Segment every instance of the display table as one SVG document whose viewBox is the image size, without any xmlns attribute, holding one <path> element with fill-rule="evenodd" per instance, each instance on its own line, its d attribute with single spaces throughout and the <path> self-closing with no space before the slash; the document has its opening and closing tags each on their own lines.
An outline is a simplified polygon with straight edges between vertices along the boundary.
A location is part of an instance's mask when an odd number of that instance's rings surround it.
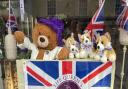
<svg viewBox="0 0 128 89">
<path fill-rule="evenodd" d="M 57 61 L 58 60 L 50 61 L 39 61 L 21 60 L 17 60 L 16 63 L 17 67 L 18 85 L 18 89 L 113 89 L 114 82 L 115 68 L 115 63 L 111 63 L 111 62 L 104 63 L 96 61 L 84 60 L 75 60 Z"/>
</svg>

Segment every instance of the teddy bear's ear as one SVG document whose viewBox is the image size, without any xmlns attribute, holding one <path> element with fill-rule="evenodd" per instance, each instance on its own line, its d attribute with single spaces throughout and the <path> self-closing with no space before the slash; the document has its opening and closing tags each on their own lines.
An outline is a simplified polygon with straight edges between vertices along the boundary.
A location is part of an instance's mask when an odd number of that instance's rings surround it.
<svg viewBox="0 0 128 89">
<path fill-rule="evenodd" d="M 107 32 L 106 31 L 105 35 L 111 42 L 111 37 L 109 32 Z"/>
<path fill-rule="evenodd" d="M 39 23 L 35 23 L 35 27 L 40 26 L 40 24 Z"/>
</svg>

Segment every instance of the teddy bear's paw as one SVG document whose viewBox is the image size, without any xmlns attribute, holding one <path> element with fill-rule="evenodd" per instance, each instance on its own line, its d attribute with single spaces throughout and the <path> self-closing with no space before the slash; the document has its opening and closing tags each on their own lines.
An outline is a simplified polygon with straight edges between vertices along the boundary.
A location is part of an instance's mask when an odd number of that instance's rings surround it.
<svg viewBox="0 0 128 89">
<path fill-rule="evenodd" d="M 70 53 L 69 56 L 70 59 L 73 59 L 74 58 L 74 54 Z"/>
<path fill-rule="evenodd" d="M 111 55 L 109 58 L 109 61 L 114 62 L 116 60 L 116 56 L 115 55 Z"/>
<path fill-rule="evenodd" d="M 24 34 L 22 31 L 16 31 L 14 34 L 16 41 L 20 44 L 24 42 L 25 35 Z"/>
<path fill-rule="evenodd" d="M 101 59 L 101 60 L 103 63 L 107 62 L 107 57 L 105 56 L 104 55 Z"/>
</svg>

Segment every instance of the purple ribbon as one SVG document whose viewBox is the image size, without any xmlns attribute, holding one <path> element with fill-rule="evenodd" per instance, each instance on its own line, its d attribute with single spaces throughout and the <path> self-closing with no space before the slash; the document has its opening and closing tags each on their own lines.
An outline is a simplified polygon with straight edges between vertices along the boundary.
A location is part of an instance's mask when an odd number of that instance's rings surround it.
<svg viewBox="0 0 128 89">
<path fill-rule="evenodd" d="M 82 44 L 82 48 L 84 49 L 88 49 L 92 47 L 92 45 L 86 45 Z"/>
</svg>

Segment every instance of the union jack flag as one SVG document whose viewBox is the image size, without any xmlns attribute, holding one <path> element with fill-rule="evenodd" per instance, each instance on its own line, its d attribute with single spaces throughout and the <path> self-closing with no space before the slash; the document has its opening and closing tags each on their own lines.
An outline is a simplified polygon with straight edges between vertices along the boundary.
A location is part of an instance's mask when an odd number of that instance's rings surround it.
<svg viewBox="0 0 128 89">
<path fill-rule="evenodd" d="M 120 0 L 124 3 L 121 3 L 121 8 L 123 8 L 122 11 L 119 12 L 121 12 L 118 16 L 116 21 L 118 26 L 122 28 L 127 31 L 128 31 L 128 6 L 125 6 L 128 4 L 127 0 Z"/>
<path fill-rule="evenodd" d="M 87 26 L 85 30 L 90 30 L 93 32 L 91 33 L 92 39 L 94 39 L 93 36 L 98 33 L 102 34 L 104 27 L 104 6 L 105 0 L 103 0 L 102 3 L 92 18 L 92 19 L 88 25 Z"/>
<path fill-rule="evenodd" d="M 126 0 L 121 0 L 121 5 L 124 6 L 128 6 L 128 1 Z"/>
<path fill-rule="evenodd" d="M 27 61 L 25 66 L 26 70 L 25 71 L 25 85 L 26 83 L 25 89 L 111 89 L 112 70 L 113 69 L 112 64 L 111 62 L 104 63 L 100 62 L 84 61 L 72 61 L 68 60 L 70 61 Z M 79 88 L 73 87 L 72 84 L 68 83 L 65 85 L 61 87 L 60 85 L 62 85 L 67 81 L 71 81 L 75 83 Z"/>
<path fill-rule="evenodd" d="M 17 30 L 17 24 L 16 15 L 15 17 L 14 13 L 12 6 L 10 9 L 10 17 L 9 15 L 8 19 L 6 23 L 6 26 L 8 29 L 10 24 L 10 27 L 13 32 Z"/>
<path fill-rule="evenodd" d="M 99 8 L 101 6 L 104 0 L 99 0 Z"/>
</svg>

